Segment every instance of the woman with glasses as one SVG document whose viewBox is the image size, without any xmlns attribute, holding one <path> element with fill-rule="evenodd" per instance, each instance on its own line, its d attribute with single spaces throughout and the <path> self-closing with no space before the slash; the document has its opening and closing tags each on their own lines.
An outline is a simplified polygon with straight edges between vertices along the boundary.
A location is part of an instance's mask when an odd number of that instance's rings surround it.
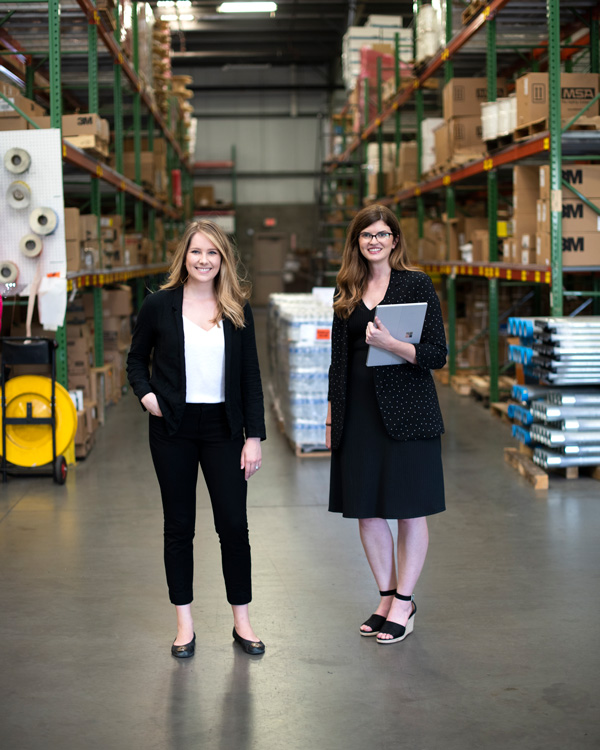
<svg viewBox="0 0 600 750">
<path fill-rule="evenodd" d="M 440 438 L 444 428 L 431 371 L 445 366 L 447 349 L 439 301 L 429 276 L 410 266 L 399 223 L 393 212 L 384 205 L 370 205 L 359 212 L 349 226 L 335 293 L 326 441 L 332 452 L 329 510 L 359 520 L 360 537 L 381 597 L 376 611 L 360 626 L 360 634 L 385 645 L 401 641 L 413 630 L 416 610 L 413 593 L 425 561 L 428 545 L 427 516 L 445 511 L 445 503 Z M 375 314 L 377 305 L 424 302 L 428 303 L 420 343 L 412 344 L 396 340 Z M 369 345 L 403 357 L 406 363 L 371 367 L 366 366 Z M 387 519 L 398 520 L 397 563 L 392 532 Z"/>
</svg>

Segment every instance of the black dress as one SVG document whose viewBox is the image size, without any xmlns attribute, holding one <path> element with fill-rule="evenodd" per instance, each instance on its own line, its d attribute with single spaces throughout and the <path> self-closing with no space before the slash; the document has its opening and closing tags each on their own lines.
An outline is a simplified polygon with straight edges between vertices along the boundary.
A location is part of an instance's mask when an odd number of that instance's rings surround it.
<svg viewBox="0 0 600 750">
<path fill-rule="evenodd" d="M 440 437 L 403 441 L 395 440 L 387 434 L 376 398 L 373 369 L 366 366 L 368 348 L 365 339 L 366 324 L 374 319 L 375 310 L 369 310 L 361 301 L 348 320 L 349 353 L 348 388 L 343 436 L 339 448 L 332 451 L 329 510 L 350 518 L 368 518 L 405 519 L 431 515 L 445 510 L 445 502 Z"/>
</svg>

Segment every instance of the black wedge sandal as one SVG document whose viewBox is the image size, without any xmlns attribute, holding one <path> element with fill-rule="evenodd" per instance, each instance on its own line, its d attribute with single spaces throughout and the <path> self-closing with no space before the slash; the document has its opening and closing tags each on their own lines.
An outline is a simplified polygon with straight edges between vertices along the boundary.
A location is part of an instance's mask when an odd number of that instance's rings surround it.
<svg viewBox="0 0 600 750">
<path fill-rule="evenodd" d="M 388 639 L 377 637 L 377 643 L 385 645 L 399 642 L 405 639 L 409 634 L 413 632 L 416 612 L 417 608 L 412 595 L 406 596 L 395 593 L 395 598 L 404 601 L 411 601 L 413 608 L 408 620 L 406 627 L 392 621 L 387 620 L 380 628 L 379 635 L 383 634 L 392 635 L 392 638 Z"/>
<path fill-rule="evenodd" d="M 379 633 L 382 626 L 386 621 L 386 617 L 377 614 L 373 614 L 361 625 L 372 628 L 372 631 L 364 631 L 359 628 L 360 636 L 369 637 L 375 636 Z M 389 591 L 379 591 L 380 596 L 391 596 L 397 593 L 394 589 Z"/>
</svg>

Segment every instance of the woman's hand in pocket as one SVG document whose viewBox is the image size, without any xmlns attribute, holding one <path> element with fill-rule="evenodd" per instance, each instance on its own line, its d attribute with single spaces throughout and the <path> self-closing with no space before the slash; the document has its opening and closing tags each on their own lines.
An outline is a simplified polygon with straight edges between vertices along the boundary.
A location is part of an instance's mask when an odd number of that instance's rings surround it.
<svg viewBox="0 0 600 750">
<path fill-rule="evenodd" d="M 156 417 L 163 417 L 156 395 L 151 392 L 144 396 L 141 400 L 142 405 L 146 408 L 149 413 Z"/>
</svg>

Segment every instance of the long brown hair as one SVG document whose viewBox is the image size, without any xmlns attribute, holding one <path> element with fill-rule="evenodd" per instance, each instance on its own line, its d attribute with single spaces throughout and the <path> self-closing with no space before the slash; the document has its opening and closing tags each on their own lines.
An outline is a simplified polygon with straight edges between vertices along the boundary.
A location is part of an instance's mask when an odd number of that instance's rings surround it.
<svg viewBox="0 0 600 750">
<path fill-rule="evenodd" d="M 359 303 L 366 290 L 368 279 L 368 262 L 363 256 L 359 248 L 359 237 L 360 233 L 377 221 L 381 220 L 390 228 L 396 243 L 389 256 L 389 263 L 392 269 L 415 271 L 419 270 L 410 265 L 403 235 L 397 217 L 386 205 L 374 204 L 366 207 L 359 211 L 350 224 L 348 229 L 342 256 L 342 263 L 336 279 L 338 290 L 334 302 L 334 310 L 337 315 L 343 318 L 348 318 Z"/>
<path fill-rule="evenodd" d="M 167 281 L 159 288 L 164 289 L 174 289 L 184 284 L 187 280 L 187 272 L 185 264 L 186 257 L 192 237 L 197 233 L 201 233 L 214 243 L 221 256 L 221 266 L 214 282 L 217 304 L 217 312 L 216 319 L 210 322 L 216 323 L 224 318 L 228 318 L 236 328 L 244 328 L 244 305 L 250 294 L 249 285 L 244 276 L 240 275 L 240 265 L 233 244 L 227 235 L 215 222 L 208 220 L 200 220 L 189 224 L 186 228 L 176 250 L 171 264 Z"/>
</svg>

